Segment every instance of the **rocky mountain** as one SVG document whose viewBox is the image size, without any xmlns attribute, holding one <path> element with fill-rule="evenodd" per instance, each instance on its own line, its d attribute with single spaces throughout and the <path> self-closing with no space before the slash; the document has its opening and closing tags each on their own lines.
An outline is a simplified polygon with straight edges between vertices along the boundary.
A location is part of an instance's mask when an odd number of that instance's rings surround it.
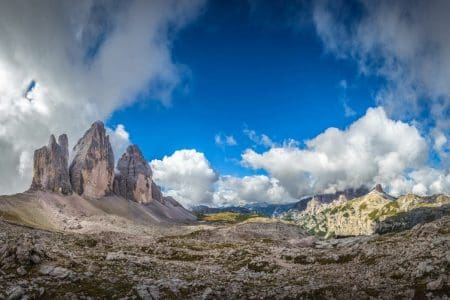
<svg viewBox="0 0 450 300">
<path fill-rule="evenodd" d="M 114 191 L 116 194 L 128 199 L 141 203 L 149 203 L 152 199 L 152 188 L 159 188 L 155 185 L 152 186 L 152 178 L 151 180 L 152 172 L 150 166 L 144 158 L 138 146 L 136 145 L 130 145 L 127 149 L 118 162 L 117 167 L 118 172 L 115 176 L 114 181 Z"/>
<path fill-rule="evenodd" d="M 98 198 L 111 194 L 113 189 L 114 167 L 114 157 L 111 145 L 105 131 L 103 123 L 98 121 L 93 123 L 91 127 L 78 142 L 73 149 L 75 155 L 69 170 L 71 184 L 74 192 L 87 197 Z"/>
<path fill-rule="evenodd" d="M 74 156 L 69 168 L 68 138 L 65 134 L 61 135 L 56 143 L 55 137 L 51 135 L 49 144 L 35 151 L 32 184 L 27 192 L 9 196 L 0 196 L 0 215 L 3 219 L 22 224 L 46 229 L 87 231 L 94 230 L 117 231 L 128 230 L 132 232 L 146 230 L 144 226 L 164 223 L 189 222 L 197 218 L 171 197 L 165 197 L 158 186 L 152 180 L 152 171 L 137 145 L 130 145 L 119 161 L 117 167 L 118 174 L 114 174 L 114 158 L 112 148 L 103 123 L 98 121 L 94 123 L 73 148 Z"/>
<path fill-rule="evenodd" d="M 385 193 L 379 184 L 375 188 L 365 195 L 352 200 L 348 200 L 342 197 L 330 203 L 322 203 L 314 198 L 308 203 L 307 208 L 303 211 L 291 210 L 284 214 L 283 218 L 291 220 L 313 234 L 327 237 L 334 236 L 344 236 L 367 235 L 375 233 L 383 233 L 395 230 L 402 230 L 410 228 L 419 223 L 423 223 L 440 217 L 448 212 L 447 205 L 450 205 L 450 197 L 442 195 L 430 197 L 422 197 L 410 194 L 402 196 L 397 199 Z"/>
<path fill-rule="evenodd" d="M 51 135 L 48 145 L 36 150 L 34 153 L 33 176 L 32 182 L 30 190 L 46 190 L 63 194 L 70 194 L 72 190 L 69 177 L 68 164 L 68 137 L 64 134 L 59 136 L 57 143 L 55 137 L 55 136 Z"/>
</svg>

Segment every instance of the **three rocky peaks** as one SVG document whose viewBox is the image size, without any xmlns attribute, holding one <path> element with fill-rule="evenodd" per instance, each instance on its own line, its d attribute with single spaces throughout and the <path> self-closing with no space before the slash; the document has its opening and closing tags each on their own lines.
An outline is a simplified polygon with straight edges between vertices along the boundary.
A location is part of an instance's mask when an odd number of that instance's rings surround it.
<svg viewBox="0 0 450 300">
<path fill-rule="evenodd" d="M 144 204 L 156 200 L 160 202 L 168 201 L 175 202 L 169 197 L 163 197 L 159 187 L 152 180 L 152 171 L 137 145 L 131 145 L 118 161 L 117 168 L 118 174 L 114 173 L 114 154 L 109 139 L 102 122 L 96 121 L 73 148 L 74 156 L 69 168 L 68 160 L 69 156 L 67 134 L 60 135 L 57 142 L 52 134 L 48 145 L 36 150 L 34 154 L 33 177 L 30 190 L 42 190 L 61 193 L 67 195 L 73 192 L 89 198 L 100 198 L 108 195 L 115 194 L 129 200 Z"/>
</svg>

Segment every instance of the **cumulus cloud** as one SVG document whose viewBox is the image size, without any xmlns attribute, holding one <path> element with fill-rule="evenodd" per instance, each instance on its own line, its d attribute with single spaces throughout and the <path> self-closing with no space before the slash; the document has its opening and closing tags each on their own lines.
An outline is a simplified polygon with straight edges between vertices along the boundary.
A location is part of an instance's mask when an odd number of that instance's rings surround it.
<svg viewBox="0 0 450 300">
<path fill-rule="evenodd" d="M 233 135 L 228 135 L 230 136 L 220 134 L 216 134 L 214 138 L 215 142 L 215 144 L 221 146 L 225 145 L 230 146 L 236 146 L 237 144 L 237 142 Z"/>
<path fill-rule="evenodd" d="M 360 0 L 350 5 L 343 1 L 326 0 L 315 2 L 313 13 L 314 25 L 328 52 L 344 59 L 350 59 L 356 62 L 362 74 L 379 76 L 387 82 L 379 91 L 375 98 L 379 104 L 385 107 L 390 115 L 406 120 L 421 119 L 424 127 L 432 126 L 448 134 L 450 129 L 450 121 L 448 117 L 450 110 L 450 37 L 449 27 L 450 2 L 443 0 L 419 1 L 397 0 L 393 1 L 385 0 L 380 1 Z M 437 136 L 441 144 L 444 140 L 441 136 Z"/>
<path fill-rule="evenodd" d="M 20 1 L 4 1 L 0 6 L 0 125 L 0 194 L 17 192 L 25 189 L 31 182 L 31 161 L 34 149 L 46 144 L 50 134 L 68 133 L 71 146 L 95 119 L 105 120 L 116 109 L 132 102 L 136 95 L 143 93 L 167 103 L 173 90 L 184 79 L 181 70 L 171 57 L 171 39 L 178 29 L 190 22 L 201 10 L 203 0 L 185 1 L 167 0 L 140 1 L 57 1 L 47 0 L 34 2 Z"/>
<path fill-rule="evenodd" d="M 394 195 L 399 195 L 405 193 L 412 193 L 424 196 L 429 195 L 444 193 L 450 193 L 450 174 L 444 172 L 444 171 L 428 167 L 425 167 L 418 170 L 413 171 L 406 177 L 399 177 L 392 181 L 391 186 L 391 193 Z"/>
<path fill-rule="evenodd" d="M 291 146 L 287 145 L 274 147 L 263 153 L 258 153 L 251 149 L 247 149 L 242 155 L 242 164 L 255 169 L 264 169 L 272 176 L 279 180 L 280 184 L 289 192 L 292 197 L 298 198 L 308 194 L 323 192 L 330 192 L 363 185 L 372 185 L 378 182 L 389 187 L 391 181 L 402 176 L 409 169 L 417 169 L 422 167 L 427 157 L 427 145 L 425 140 L 414 126 L 398 121 L 394 121 L 388 118 L 382 107 L 368 109 L 367 113 L 345 130 L 340 130 L 336 128 L 328 128 L 325 132 L 310 140 L 306 141 L 306 147 Z"/>
<path fill-rule="evenodd" d="M 150 162 L 153 172 L 153 178 L 157 184 L 163 187 L 164 193 L 173 197 L 182 203 L 185 207 L 191 207 L 199 205 L 218 206 L 223 206 L 242 205 L 256 203 L 283 203 L 295 201 L 280 184 L 278 180 L 267 176 L 262 175 L 246 176 L 241 178 L 227 175 L 223 176 L 214 171 L 204 154 L 195 150 L 190 150 L 185 149 L 176 151 L 170 156 L 166 156 L 161 160 L 154 160 Z"/>
<path fill-rule="evenodd" d="M 189 207 L 201 204 L 210 204 L 213 197 L 214 189 L 213 185 L 217 181 L 218 177 L 203 153 L 192 150 L 183 149 L 175 151 L 171 156 L 164 156 L 162 160 L 152 160 L 150 164 L 153 171 L 153 178 L 156 183 L 163 187 L 165 194 L 173 197 L 185 206 Z"/>
</svg>

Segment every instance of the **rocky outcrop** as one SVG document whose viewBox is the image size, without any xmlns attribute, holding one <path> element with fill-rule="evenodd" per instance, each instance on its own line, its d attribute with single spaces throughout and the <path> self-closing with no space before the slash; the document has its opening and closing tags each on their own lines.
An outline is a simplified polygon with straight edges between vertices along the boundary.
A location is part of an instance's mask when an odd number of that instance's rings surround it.
<svg viewBox="0 0 450 300">
<path fill-rule="evenodd" d="M 62 194 L 70 194 L 72 189 L 69 178 L 68 163 L 68 137 L 64 134 L 59 136 L 57 144 L 54 134 L 50 136 L 49 144 L 39 149 L 35 150 L 34 154 L 33 175 L 32 183 L 30 189 L 31 190 L 44 190 L 61 193 Z"/>
<path fill-rule="evenodd" d="M 137 145 L 130 145 L 127 149 L 118 162 L 117 166 L 118 174 L 116 174 L 114 181 L 114 193 L 127 199 L 141 203 L 147 203 L 151 201 L 153 197 L 153 190 L 160 189 L 151 180 L 152 172 L 150 166 L 143 156 L 142 153 Z"/>
<path fill-rule="evenodd" d="M 30 191 L 39 190 L 64 194 L 69 194 L 73 191 L 84 198 L 97 199 L 103 198 L 103 200 L 114 199 L 118 201 L 128 200 L 146 205 L 136 209 L 151 213 L 158 220 L 166 220 L 181 222 L 195 220 L 195 216 L 184 208 L 174 199 L 163 195 L 160 188 L 152 180 L 152 171 L 137 145 L 129 146 L 118 162 L 117 169 L 118 173 L 114 175 L 114 160 L 113 151 L 103 123 L 97 120 L 78 142 L 73 149 L 74 153 L 74 159 L 68 168 L 68 140 L 66 135 L 60 135 L 58 144 L 53 134 L 48 145 L 35 151 L 34 164 L 34 174 Z M 67 223 L 69 229 L 79 229 L 80 224 L 76 223 L 72 224 Z"/>
<path fill-rule="evenodd" d="M 151 194 L 152 192 L 152 199 L 156 200 L 157 201 L 161 202 L 163 199 L 164 198 L 159 186 L 157 185 L 152 181 Z"/>
<path fill-rule="evenodd" d="M 382 184 L 376 184 L 374 188 L 372 189 L 380 193 L 384 193 L 383 189 L 381 185 Z"/>
<path fill-rule="evenodd" d="M 147 204 L 153 201 L 157 201 L 164 205 L 169 204 L 174 207 L 181 206 L 176 200 L 171 197 L 167 197 L 163 196 L 160 187 L 152 181 L 152 172 L 151 168 L 137 145 L 130 145 L 117 163 L 117 169 L 118 173 L 115 175 L 113 189 L 114 193 L 126 199 L 140 203 Z"/>
<path fill-rule="evenodd" d="M 75 156 L 72 162 L 69 170 L 71 183 L 73 191 L 81 195 L 93 198 L 99 198 L 111 193 L 113 189 L 114 167 L 114 158 L 112 148 L 102 122 L 96 121 L 78 142 L 74 148 Z"/>
<path fill-rule="evenodd" d="M 375 233 L 384 233 L 403 230 L 411 228 L 417 224 L 428 222 L 432 220 L 437 219 L 447 214 L 449 210 L 445 207 L 450 204 L 450 197 L 442 195 L 431 197 L 422 197 L 411 194 L 399 197 L 398 199 L 392 197 L 384 192 L 381 186 L 377 185 L 372 191 L 361 197 L 348 201 L 342 201 L 338 200 L 328 204 L 317 201 L 310 201 L 307 208 L 303 211 L 290 211 L 285 217 L 292 220 L 313 234 L 319 235 L 327 237 L 340 236 L 369 235 Z"/>
</svg>

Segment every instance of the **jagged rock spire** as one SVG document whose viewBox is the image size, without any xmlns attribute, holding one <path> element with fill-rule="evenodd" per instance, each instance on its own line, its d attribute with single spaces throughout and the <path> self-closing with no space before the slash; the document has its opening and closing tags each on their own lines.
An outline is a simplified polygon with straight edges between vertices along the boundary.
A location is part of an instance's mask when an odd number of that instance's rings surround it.
<svg viewBox="0 0 450 300">
<path fill-rule="evenodd" d="M 100 121 L 96 121 L 78 142 L 74 148 L 75 156 L 70 166 L 69 172 L 72 189 L 78 194 L 93 198 L 99 198 L 112 193 L 114 173 L 114 158 L 112 148 L 103 123 Z"/>
<path fill-rule="evenodd" d="M 151 178 L 152 174 L 151 168 L 143 156 L 142 153 L 137 145 L 130 145 L 120 159 L 117 165 L 118 174 L 116 174 L 114 181 L 114 192 L 119 195 L 127 199 L 141 203 L 149 203 L 153 198 L 153 194 L 158 194 L 159 188 L 155 185 L 154 185 Z M 153 189 L 158 189 L 157 192 Z"/>
<path fill-rule="evenodd" d="M 379 184 L 376 184 L 374 188 L 373 189 L 373 190 L 378 192 L 380 193 L 384 193 L 384 191 L 381 184 L 377 183 Z"/>
<path fill-rule="evenodd" d="M 69 177 L 68 164 L 68 139 L 66 133 L 59 136 L 57 143 L 54 135 L 51 134 L 48 145 L 34 151 L 33 176 L 32 182 L 30 190 L 44 190 L 62 193 L 63 194 L 70 194 L 72 190 Z"/>
</svg>

